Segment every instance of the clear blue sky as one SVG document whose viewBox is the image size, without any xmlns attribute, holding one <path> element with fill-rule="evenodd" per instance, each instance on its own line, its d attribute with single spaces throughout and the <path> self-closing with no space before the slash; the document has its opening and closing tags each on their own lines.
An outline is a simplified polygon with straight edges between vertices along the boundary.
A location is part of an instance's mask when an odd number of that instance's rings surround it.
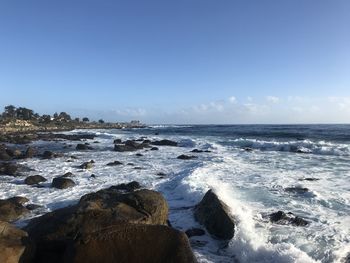
<svg viewBox="0 0 350 263">
<path fill-rule="evenodd" d="M 87 115 L 93 118 L 104 118 L 108 120 L 125 120 L 137 118 L 149 123 L 247 123 L 350 122 L 350 0 L 243 0 L 239 1 L 227 0 L 128 1 L 66 0 L 55 1 L 5 0 L 0 2 L 0 107 L 10 104 L 29 107 L 40 113 L 66 111 L 78 116 Z"/>
</svg>

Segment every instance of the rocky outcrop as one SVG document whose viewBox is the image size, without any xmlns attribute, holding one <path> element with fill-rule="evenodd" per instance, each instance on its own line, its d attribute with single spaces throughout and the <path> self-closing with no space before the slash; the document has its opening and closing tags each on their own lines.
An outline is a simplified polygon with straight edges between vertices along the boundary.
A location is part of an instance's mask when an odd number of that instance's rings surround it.
<svg viewBox="0 0 350 263">
<path fill-rule="evenodd" d="M 32 185 L 39 184 L 39 183 L 47 181 L 45 178 L 39 175 L 35 175 L 33 176 L 29 176 L 24 180 L 25 184 L 30 185 Z"/>
<path fill-rule="evenodd" d="M 137 142 L 132 140 L 128 140 L 121 144 L 115 144 L 114 149 L 115 151 L 120 152 L 135 151 L 150 147 L 148 143 L 143 143 L 145 142 L 139 143 Z"/>
<path fill-rule="evenodd" d="M 13 197 L 8 199 L 2 200 L 0 200 L 0 220 L 3 221 L 10 222 L 15 221 L 19 219 L 28 213 L 30 211 L 25 207 L 23 205 L 24 203 L 28 201 L 29 200 L 23 197 Z"/>
<path fill-rule="evenodd" d="M 307 188 L 302 187 L 296 186 L 298 187 L 288 187 L 284 189 L 287 192 L 295 193 L 296 194 L 303 194 L 308 192 L 310 190 Z"/>
<path fill-rule="evenodd" d="M 64 189 L 75 186 L 75 182 L 72 180 L 68 178 L 62 177 L 57 177 L 53 179 L 51 186 L 52 187 L 60 189 Z"/>
<path fill-rule="evenodd" d="M 269 215 L 270 219 L 271 222 L 284 225 L 289 224 L 297 226 L 305 226 L 309 224 L 309 222 L 302 218 L 294 215 L 294 214 L 290 212 L 286 213 L 282 211 L 278 211 Z"/>
<path fill-rule="evenodd" d="M 140 258 L 144 262 L 191 262 L 195 261 L 186 237 L 183 233 L 167 227 L 168 205 L 161 194 L 152 190 L 141 189 L 137 182 L 118 185 L 83 196 L 77 205 L 57 210 L 32 220 L 26 228 L 31 238 L 35 243 L 37 248 L 34 257 L 34 262 L 140 262 Z"/>
<path fill-rule="evenodd" d="M 233 238 L 235 229 L 235 224 L 233 219 L 230 214 L 228 206 L 220 200 L 216 194 L 210 189 L 205 195 L 198 205 L 194 208 L 194 216 L 197 221 L 201 224 L 205 226 L 208 232 L 216 238 L 225 240 Z"/>
<path fill-rule="evenodd" d="M 178 146 L 178 143 L 177 142 L 165 139 L 164 140 L 154 141 L 151 143 L 152 145 L 161 146 Z"/>
<path fill-rule="evenodd" d="M 77 144 L 76 149 L 77 150 L 92 150 L 93 148 L 86 144 Z"/>
<path fill-rule="evenodd" d="M 55 153 L 51 151 L 44 151 L 42 155 L 42 158 L 45 159 L 50 159 L 60 157 L 63 155 L 61 154 Z"/>
<path fill-rule="evenodd" d="M 6 222 L 0 221 L 0 263 L 10 263 L 27 262 L 25 255 L 26 245 L 28 245 L 27 238 L 27 234 L 26 232 L 15 227 Z"/>
<path fill-rule="evenodd" d="M 79 166 L 79 168 L 84 169 L 91 169 L 93 166 L 94 161 L 92 160 L 88 161 L 90 162 L 85 162 Z"/>
</svg>

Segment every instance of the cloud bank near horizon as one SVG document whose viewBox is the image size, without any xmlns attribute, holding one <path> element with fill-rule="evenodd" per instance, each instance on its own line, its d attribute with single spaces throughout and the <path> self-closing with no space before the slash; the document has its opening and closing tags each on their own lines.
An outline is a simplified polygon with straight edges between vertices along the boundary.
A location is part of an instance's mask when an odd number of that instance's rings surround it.
<svg viewBox="0 0 350 263">
<path fill-rule="evenodd" d="M 254 97 L 238 98 L 231 96 L 225 99 L 212 101 L 196 105 L 180 108 L 170 111 L 154 107 L 149 107 L 139 108 L 135 107 L 116 109 L 101 111 L 91 111 L 81 110 L 73 112 L 80 114 L 89 114 L 93 119 L 102 118 L 111 121 L 128 121 L 134 119 L 140 120 L 145 123 L 152 124 L 242 124 L 282 124 L 305 123 L 350 123 L 350 97 L 344 97 L 334 96 L 314 98 L 293 96 L 281 97 L 269 95 L 260 98 Z"/>
</svg>

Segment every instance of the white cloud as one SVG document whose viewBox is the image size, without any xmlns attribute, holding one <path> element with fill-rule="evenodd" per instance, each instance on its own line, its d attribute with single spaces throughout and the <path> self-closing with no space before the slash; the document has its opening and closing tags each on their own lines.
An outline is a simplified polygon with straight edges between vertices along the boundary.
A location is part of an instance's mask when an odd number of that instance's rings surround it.
<svg viewBox="0 0 350 263">
<path fill-rule="evenodd" d="M 237 102 L 237 101 L 236 97 L 232 96 L 230 97 L 229 98 L 229 102 L 233 104 Z"/>
<path fill-rule="evenodd" d="M 266 96 L 266 100 L 271 103 L 278 103 L 280 100 L 278 97 L 274 96 Z"/>
</svg>

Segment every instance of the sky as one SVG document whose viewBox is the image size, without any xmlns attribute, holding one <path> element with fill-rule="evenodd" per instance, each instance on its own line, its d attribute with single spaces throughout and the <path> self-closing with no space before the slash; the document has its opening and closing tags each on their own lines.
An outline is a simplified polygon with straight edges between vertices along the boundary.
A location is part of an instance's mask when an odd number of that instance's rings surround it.
<svg viewBox="0 0 350 263">
<path fill-rule="evenodd" d="M 10 104 L 31 108 L 41 114 L 65 111 L 76 117 L 88 116 L 92 119 L 104 119 L 110 121 L 125 121 L 136 119 L 145 123 L 190 124 L 301 123 L 350 123 L 350 0 L 178 0 L 174 1 L 160 0 L 135 1 L 99 0 L 0 0 L 0 108 Z"/>
</svg>

